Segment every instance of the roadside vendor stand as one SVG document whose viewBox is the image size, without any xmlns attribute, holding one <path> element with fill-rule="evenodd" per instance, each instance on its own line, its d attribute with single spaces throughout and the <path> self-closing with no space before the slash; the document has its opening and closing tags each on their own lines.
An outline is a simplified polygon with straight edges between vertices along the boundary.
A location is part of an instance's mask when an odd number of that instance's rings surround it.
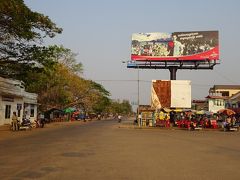
<svg viewBox="0 0 240 180">
<path fill-rule="evenodd" d="M 140 119 L 140 126 L 144 126 L 142 127 L 149 126 L 154 126 L 154 118 L 153 116 L 155 109 L 154 109 L 147 105 L 140 105 L 139 108 L 139 113 L 141 118 Z"/>
</svg>

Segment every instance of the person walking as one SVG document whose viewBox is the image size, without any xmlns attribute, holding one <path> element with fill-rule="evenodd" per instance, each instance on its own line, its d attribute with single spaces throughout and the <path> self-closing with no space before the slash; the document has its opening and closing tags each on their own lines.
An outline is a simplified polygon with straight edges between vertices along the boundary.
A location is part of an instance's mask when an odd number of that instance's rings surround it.
<svg viewBox="0 0 240 180">
<path fill-rule="evenodd" d="M 12 131 L 17 131 L 18 129 L 18 119 L 15 111 L 14 110 L 12 117 Z"/>
</svg>

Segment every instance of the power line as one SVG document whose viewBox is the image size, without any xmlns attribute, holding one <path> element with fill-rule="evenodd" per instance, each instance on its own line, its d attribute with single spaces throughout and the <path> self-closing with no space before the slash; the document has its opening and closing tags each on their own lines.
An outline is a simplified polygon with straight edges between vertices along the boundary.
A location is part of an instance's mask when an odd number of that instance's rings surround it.
<svg viewBox="0 0 240 180">
<path fill-rule="evenodd" d="M 137 82 L 138 80 L 123 80 L 124 79 L 120 80 L 110 80 L 104 79 L 106 80 L 95 80 L 93 81 L 102 82 Z M 192 83 L 191 82 L 192 86 L 196 86 L 205 87 L 213 86 L 213 84 L 202 84 Z M 138 81 L 148 83 L 152 83 L 152 81 L 150 80 L 140 80 Z"/>
<path fill-rule="evenodd" d="M 95 80 L 93 81 L 102 82 L 138 82 L 136 81 L 145 82 L 151 83 L 153 81 L 143 80 Z"/>
<path fill-rule="evenodd" d="M 230 82 L 236 84 L 240 84 L 238 82 L 232 81 L 233 80 L 225 75 L 223 75 L 223 73 L 217 71 L 217 70 L 213 71 L 218 75 L 222 77 L 224 79 Z"/>
</svg>

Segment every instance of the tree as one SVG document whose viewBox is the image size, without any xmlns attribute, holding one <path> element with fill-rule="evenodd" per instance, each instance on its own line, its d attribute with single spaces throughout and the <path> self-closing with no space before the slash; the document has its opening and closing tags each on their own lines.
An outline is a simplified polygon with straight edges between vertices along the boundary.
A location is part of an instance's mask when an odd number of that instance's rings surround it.
<svg viewBox="0 0 240 180">
<path fill-rule="evenodd" d="M 132 113 L 132 108 L 128 100 L 123 100 L 122 102 L 118 101 L 115 101 L 113 99 L 108 107 L 108 112 L 114 114 L 124 114 L 126 115 Z"/>
<path fill-rule="evenodd" d="M 110 93 L 100 85 L 92 81 L 86 80 L 80 77 L 83 70 L 82 65 L 76 61 L 76 54 L 71 52 L 71 50 L 63 47 L 64 46 L 54 46 L 44 47 L 42 44 L 44 38 L 48 37 L 52 38 L 57 34 L 62 32 L 62 29 L 57 27 L 47 16 L 30 10 L 25 4 L 23 0 L 0 0 L 0 76 L 13 78 L 24 81 L 25 85 L 27 91 L 38 93 L 38 102 L 41 104 L 40 109 L 45 110 L 52 107 L 57 107 L 59 108 L 71 105 L 79 105 L 87 109 L 94 109 L 97 111 L 103 111 L 109 101 L 108 97 Z"/>
<path fill-rule="evenodd" d="M 82 63 L 77 62 L 76 58 L 77 54 L 72 52 L 71 50 L 62 46 L 53 45 L 55 46 L 50 46 L 50 48 L 52 51 L 53 57 L 54 55 L 55 61 L 56 61 L 64 65 L 75 74 L 80 75 L 83 71 L 83 67 Z"/>
<path fill-rule="evenodd" d="M 62 46 L 50 46 L 49 49 L 51 49 L 52 54 L 50 58 L 52 58 L 50 62 L 54 61 L 56 63 L 47 65 L 44 67 L 44 71 L 38 72 L 30 72 L 23 79 L 25 83 L 26 90 L 30 92 L 38 93 L 38 101 L 40 105 L 40 109 L 44 111 L 53 108 L 65 108 L 71 106 L 79 107 L 86 111 L 92 111 L 103 112 L 108 104 L 109 100 L 108 96 L 110 95 L 108 91 L 101 85 L 93 81 L 84 79 L 80 76 L 83 68 L 81 63 L 78 63 L 76 59 L 76 54 L 69 49 L 65 48 Z"/>
<path fill-rule="evenodd" d="M 36 12 L 31 11 L 24 3 L 23 0 L 0 0 L 0 76 L 11 77 L 19 79 L 27 73 L 27 72 L 41 70 L 47 62 L 52 53 L 50 49 L 40 45 L 43 40 L 43 38 L 48 37 L 52 38 L 57 34 L 62 32 L 62 29 L 57 27 L 48 17 Z"/>
</svg>

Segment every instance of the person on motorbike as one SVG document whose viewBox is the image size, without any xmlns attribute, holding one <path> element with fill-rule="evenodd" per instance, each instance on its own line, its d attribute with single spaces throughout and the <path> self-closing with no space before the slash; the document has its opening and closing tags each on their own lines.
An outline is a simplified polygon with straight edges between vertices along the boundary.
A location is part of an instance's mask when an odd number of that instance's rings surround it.
<svg viewBox="0 0 240 180">
<path fill-rule="evenodd" d="M 38 113 L 38 117 L 36 123 L 36 127 L 40 127 L 43 128 L 45 123 L 45 118 L 43 113 Z"/>
<path fill-rule="evenodd" d="M 30 120 L 30 116 L 26 110 L 23 115 L 23 116 L 21 124 L 22 126 L 27 125 L 31 123 Z"/>
<path fill-rule="evenodd" d="M 122 119 L 122 116 L 120 115 L 118 115 L 118 122 L 120 123 Z"/>
<path fill-rule="evenodd" d="M 43 128 L 45 123 L 45 118 L 43 113 L 41 113 L 40 116 L 40 127 Z"/>
</svg>

